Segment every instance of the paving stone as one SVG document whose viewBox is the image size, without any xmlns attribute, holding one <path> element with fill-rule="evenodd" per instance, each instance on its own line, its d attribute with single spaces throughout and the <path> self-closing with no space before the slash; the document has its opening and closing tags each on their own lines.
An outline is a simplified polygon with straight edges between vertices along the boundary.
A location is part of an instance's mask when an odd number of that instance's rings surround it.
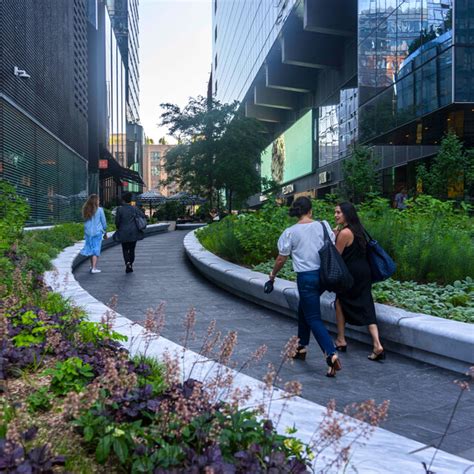
<svg viewBox="0 0 474 474">
<path fill-rule="evenodd" d="M 244 371 L 248 375 L 262 379 L 268 363 L 279 364 L 281 350 L 290 337 L 296 333 L 296 321 L 225 292 L 204 278 L 187 260 L 182 245 L 185 232 L 177 231 L 146 238 L 137 244 L 134 273 L 125 275 L 121 247 L 107 249 L 100 258 L 99 267 L 104 271 L 96 276 L 90 274 L 86 263 L 80 265 L 74 274 L 83 288 L 99 300 L 107 303 L 113 295 L 118 295 L 117 311 L 124 316 L 136 321 L 143 319 L 146 308 L 155 307 L 165 300 L 167 320 L 163 335 L 178 344 L 184 336 L 183 318 L 191 306 L 197 310 L 196 340 L 189 343 L 191 349 L 198 351 L 210 320 L 216 319 L 218 327 L 222 332 L 237 330 L 239 343 L 235 355 L 238 364 L 242 364 L 249 354 L 262 344 L 268 345 L 268 352 L 261 363 Z M 374 363 L 366 360 L 371 348 L 357 341 L 349 341 L 348 353 L 341 355 L 343 369 L 334 380 L 326 378 L 324 360 L 317 344 L 312 340 L 306 362 L 297 361 L 282 370 L 281 374 L 284 381 L 297 379 L 303 383 L 303 397 L 322 405 L 334 398 L 340 408 L 351 403 L 374 398 L 378 403 L 388 398 L 391 403 L 388 420 L 382 425 L 386 429 L 426 444 L 434 443 L 444 433 L 449 415 L 460 389 L 452 382 L 460 378 L 458 374 L 390 352 L 385 363 Z M 474 394 L 466 391 L 458 408 L 452 427 L 443 442 L 442 449 L 473 460 Z"/>
</svg>

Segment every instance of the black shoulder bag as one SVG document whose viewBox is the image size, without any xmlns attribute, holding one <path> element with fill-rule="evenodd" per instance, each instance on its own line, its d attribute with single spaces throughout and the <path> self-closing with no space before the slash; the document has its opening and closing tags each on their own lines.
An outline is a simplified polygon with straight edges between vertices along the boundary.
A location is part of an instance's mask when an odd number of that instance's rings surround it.
<svg viewBox="0 0 474 474">
<path fill-rule="evenodd" d="M 348 269 L 342 257 L 330 239 L 326 226 L 323 222 L 320 222 L 323 228 L 324 236 L 324 243 L 319 252 L 321 262 L 320 267 L 320 274 L 321 286 L 325 291 L 339 292 L 343 292 L 349 289 L 353 286 L 353 278 Z"/>
<path fill-rule="evenodd" d="M 143 231 L 145 230 L 147 226 L 147 222 L 146 218 L 140 211 L 135 208 L 134 209 L 134 218 L 136 226 L 139 231 Z"/>
</svg>

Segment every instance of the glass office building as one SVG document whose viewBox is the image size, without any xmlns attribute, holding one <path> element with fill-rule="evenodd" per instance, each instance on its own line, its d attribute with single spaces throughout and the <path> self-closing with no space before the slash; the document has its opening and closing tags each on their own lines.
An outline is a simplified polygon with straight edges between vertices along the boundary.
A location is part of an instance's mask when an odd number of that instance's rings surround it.
<svg viewBox="0 0 474 474">
<path fill-rule="evenodd" d="M 143 128 L 140 124 L 139 81 L 139 0 L 106 0 L 107 8 L 111 19 L 112 25 L 123 62 L 125 73 L 126 121 L 126 166 L 141 174 L 143 170 L 143 153 L 144 137 Z M 129 185 L 129 191 L 140 192 L 141 188 L 137 184 Z"/>
<path fill-rule="evenodd" d="M 108 3 L 104 0 L 88 0 L 88 35 L 89 89 L 89 176 L 90 188 L 99 193 L 102 201 L 106 205 L 113 205 L 119 203 L 122 191 L 140 191 L 143 182 L 140 175 L 141 171 L 135 160 L 129 161 L 129 142 L 139 136 L 135 129 L 130 129 L 130 117 L 127 91 L 128 77 L 127 61 L 123 49 L 124 32 L 120 29 L 120 25 L 110 13 Z"/>
<path fill-rule="evenodd" d="M 260 0 L 218 1 L 213 2 L 213 49 L 212 94 L 221 101 L 240 100 L 247 115 L 260 120 L 267 125 L 269 145 L 262 156 L 262 173 L 271 175 L 271 155 L 277 169 L 283 155 L 286 163 L 302 163 L 302 150 L 289 152 L 283 145 L 286 133 L 294 129 L 312 110 L 312 126 L 305 132 L 311 141 L 312 166 L 309 175 L 307 167 L 295 166 L 297 174 L 273 173 L 285 192 L 294 196 L 301 192 L 322 195 L 337 187 L 342 179 L 342 161 L 350 154 L 351 146 L 358 143 L 370 146 L 378 156 L 385 194 L 390 195 L 400 185 L 415 187 L 415 164 L 435 156 L 442 136 L 453 129 L 469 148 L 474 146 L 474 8 L 471 0 L 307 0 L 301 2 Z"/>
</svg>

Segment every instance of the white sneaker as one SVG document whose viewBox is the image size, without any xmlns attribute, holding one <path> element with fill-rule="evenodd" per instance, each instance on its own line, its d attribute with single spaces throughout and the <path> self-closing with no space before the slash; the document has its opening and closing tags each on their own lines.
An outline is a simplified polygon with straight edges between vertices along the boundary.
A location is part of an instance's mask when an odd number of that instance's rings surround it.
<svg viewBox="0 0 474 474">
<path fill-rule="evenodd" d="M 101 270 L 96 268 L 94 270 L 93 267 L 90 271 L 90 273 L 94 274 L 97 273 L 101 273 Z"/>
</svg>

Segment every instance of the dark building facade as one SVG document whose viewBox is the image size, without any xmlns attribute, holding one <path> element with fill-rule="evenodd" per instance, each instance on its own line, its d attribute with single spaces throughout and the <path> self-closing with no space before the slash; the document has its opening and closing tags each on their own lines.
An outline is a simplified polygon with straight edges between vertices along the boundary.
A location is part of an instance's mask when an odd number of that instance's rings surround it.
<svg viewBox="0 0 474 474">
<path fill-rule="evenodd" d="M 213 51 L 212 94 L 222 101 L 241 100 L 248 116 L 255 117 L 267 125 L 269 145 L 262 156 L 262 174 L 282 184 L 282 193 L 290 197 L 303 192 L 322 196 L 338 187 L 342 179 L 342 162 L 349 154 L 352 145 L 358 143 L 370 146 L 378 158 L 384 193 L 390 195 L 401 186 L 415 189 L 415 165 L 436 155 L 442 136 L 453 129 L 469 148 L 474 146 L 474 10 L 471 0 L 313 0 L 296 1 L 248 0 L 244 1 L 213 2 Z"/>
<path fill-rule="evenodd" d="M 89 178 L 90 188 L 99 192 L 102 202 L 106 205 L 118 204 L 122 192 L 135 189 L 140 190 L 143 183 L 138 168 L 129 164 L 128 149 L 130 139 L 136 140 L 136 132 L 130 129 L 127 96 L 127 70 L 124 58 L 107 4 L 104 0 L 88 0 L 89 104 Z"/>
<path fill-rule="evenodd" d="M 87 49 L 87 0 L 47 0 L 40 2 L 32 0 L 3 0 L 0 4 L 1 35 L 0 94 L 0 177 L 13 184 L 19 193 L 27 199 L 31 209 L 30 222 L 36 224 L 75 220 L 80 218 L 80 209 L 87 194 L 88 138 L 88 72 Z"/>
</svg>

